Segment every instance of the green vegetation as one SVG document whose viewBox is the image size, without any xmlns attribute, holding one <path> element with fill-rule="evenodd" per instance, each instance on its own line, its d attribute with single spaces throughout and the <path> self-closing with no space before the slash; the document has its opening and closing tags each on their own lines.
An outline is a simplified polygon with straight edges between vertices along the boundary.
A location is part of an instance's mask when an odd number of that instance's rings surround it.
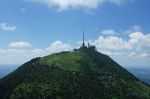
<svg viewBox="0 0 150 99">
<path fill-rule="evenodd" d="M 114 61 L 108 56 L 100 53 L 95 50 L 86 47 L 82 47 L 82 48 L 75 50 L 72 52 L 64 52 L 52 54 L 48 56 L 34 59 L 24 64 L 15 71 L 10 74 L 4 78 L 0 80 L 0 99 L 150 99 L 150 87 L 144 83 L 140 81 L 130 73 Z"/>
</svg>

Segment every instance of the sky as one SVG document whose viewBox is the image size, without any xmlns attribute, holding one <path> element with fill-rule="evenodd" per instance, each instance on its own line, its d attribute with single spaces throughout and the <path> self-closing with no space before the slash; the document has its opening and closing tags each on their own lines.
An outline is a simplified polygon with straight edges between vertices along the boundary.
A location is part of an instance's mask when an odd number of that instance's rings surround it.
<svg viewBox="0 0 150 99">
<path fill-rule="evenodd" d="M 22 64 L 28 61 L 33 58 L 37 57 L 41 57 L 53 53 L 64 51 L 70 51 L 75 48 L 79 48 L 81 46 L 82 36 L 83 31 L 85 31 L 85 36 L 86 42 L 90 42 L 91 44 L 96 46 L 98 51 L 108 55 L 116 61 L 121 65 L 125 67 L 150 68 L 150 18 L 150 0 L 1 0 L 0 3 L 0 64 Z"/>
</svg>

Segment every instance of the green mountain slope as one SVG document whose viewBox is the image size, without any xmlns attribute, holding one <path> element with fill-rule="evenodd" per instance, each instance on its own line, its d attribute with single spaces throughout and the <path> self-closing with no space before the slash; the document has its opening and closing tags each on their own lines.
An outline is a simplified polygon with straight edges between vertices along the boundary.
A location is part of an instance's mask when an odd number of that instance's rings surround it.
<svg viewBox="0 0 150 99">
<path fill-rule="evenodd" d="M 4 78 L 0 80 L 0 99 L 150 99 L 150 87 L 144 83 L 140 81 L 130 73 L 114 61 L 108 56 L 100 53 L 95 50 L 90 48 L 83 47 L 71 52 L 64 52 L 52 54 L 48 56 L 34 59 L 24 64 L 16 70 Z"/>
</svg>

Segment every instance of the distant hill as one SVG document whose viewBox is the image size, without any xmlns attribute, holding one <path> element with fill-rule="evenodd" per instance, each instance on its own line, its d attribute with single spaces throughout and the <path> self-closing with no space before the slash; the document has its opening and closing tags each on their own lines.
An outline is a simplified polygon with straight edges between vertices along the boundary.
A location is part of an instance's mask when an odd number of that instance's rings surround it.
<svg viewBox="0 0 150 99">
<path fill-rule="evenodd" d="M 108 56 L 101 53 L 92 48 L 82 47 L 71 52 L 70 51 L 57 53 L 47 56 L 33 59 L 30 61 L 24 64 L 16 70 L 7 76 L 0 80 L 0 99 L 150 99 L 150 89 L 149 85 L 145 84 L 119 65 Z"/>
<path fill-rule="evenodd" d="M 141 80 L 147 83 L 148 84 L 150 84 L 150 68 L 128 68 L 128 70 Z"/>
<path fill-rule="evenodd" d="M 8 74 L 12 72 L 20 66 L 18 65 L 0 65 L 0 79 Z"/>
</svg>

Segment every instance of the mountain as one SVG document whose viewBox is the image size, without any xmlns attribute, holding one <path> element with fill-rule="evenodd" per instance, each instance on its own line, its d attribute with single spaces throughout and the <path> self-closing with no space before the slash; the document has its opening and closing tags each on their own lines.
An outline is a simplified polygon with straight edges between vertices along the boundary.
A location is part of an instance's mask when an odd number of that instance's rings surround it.
<svg viewBox="0 0 150 99">
<path fill-rule="evenodd" d="M 125 69 L 123 68 L 108 56 L 98 52 L 92 47 L 88 48 L 84 46 L 80 48 L 73 51 L 68 51 L 64 52 L 56 53 L 43 57 L 36 58 L 24 64 L 13 72 L 8 75 L 0 80 L 0 99 L 150 99 L 150 86 L 141 81 L 134 76 Z"/>
</svg>

